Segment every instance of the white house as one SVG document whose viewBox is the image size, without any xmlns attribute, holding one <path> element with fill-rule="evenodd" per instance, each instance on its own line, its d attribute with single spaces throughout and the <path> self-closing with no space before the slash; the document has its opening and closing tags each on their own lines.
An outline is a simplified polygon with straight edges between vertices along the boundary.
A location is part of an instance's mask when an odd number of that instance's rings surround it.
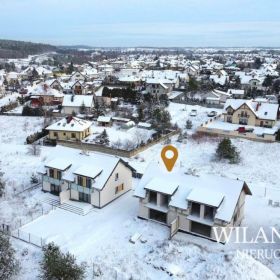
<svg viewBox="0 0 280 280">
<path fill-rule="evenodd" d="M 71 114 L 74 112 L 77 114 L 82 113 L 86 114 L 90 113 L 91 110 L 94 104 L 93 97 L 92 95 L 65 95 L 63 99 L 62 108 L 62 113 L 67 114 Z M 84 112 L 82 112 L 82 109 L 84 109 Z"/>
<path fill-rule="evenodd" d="M 239 179 L 234 180 L 216 176 L 208 175 L 199 176 L 187 175 L 185 173 L 178 171 L 167 172 L 165 168 L 158 163 L 153 162 L 147 168 L 138 186 L 136 187 L 134 195 L 139 198 L 139 204 L 138 217 L 145 219 L 152 220 L 167 225 L 171 227 L 171 236 L 175 234 L 178 230 L 190 233 L 211 239 L 216 241 L 216 237 L 213 228 L 216 227 L 219 233 L 222 227 L 226 230 L 233 226 L 239 226 L 244 217 L 245 195 L 252 195 L 250 190 L 245 182 Z"/>
<path fill-rule="evenodd" d="M 127 162 L 117 157 L 95 152 L 83 153 L 80 150 L 57 146 L 52 154 L 38 171 L 42 176 L 42 190 L 59 196 L 61 204 L 71 200 L 85 202 L 89 203 L 95 207 L 102 208 L 131 189 L 132 185 L 132 173 L 134 170 Z"/>
</svg>

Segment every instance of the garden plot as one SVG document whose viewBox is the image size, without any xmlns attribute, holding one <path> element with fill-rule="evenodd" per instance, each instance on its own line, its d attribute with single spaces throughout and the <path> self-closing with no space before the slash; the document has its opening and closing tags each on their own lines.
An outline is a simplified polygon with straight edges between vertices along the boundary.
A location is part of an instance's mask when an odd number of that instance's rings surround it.
<svg viewBox="0 0 280 280">
<path fill-rule="evenodd" d="M 167 108 L 167 109 L 170 113 L 172 120 L 172 124 L 178 123 L 177 124 L 178 126 L 183 129 L 185 128 L 186 122 L 187 120 L 191 120 L 193 125 L 193 130 L 194 130 L 203 123 L 209 120 L 211 118 L 207 116 L 207 114 L 212 111 L 216 111 L 218 115 L 219 114 L 223 111 L 220 109 L 212 108 L 208 108 L 197 105 L 188 105 L 173 103 L 171 102 Z M 197 116 L 190 116 L 190 114 L 192 110 L 197 110 Z"/>
<path fill-rule="evenodd" d="M 124 129 L 118 125 L 114 125 L 111 127 L 104 127 L 98 126 L 94 124 L 91 128 L 92 134 L 83 140 L 83 142 L 90 143 L 96 143 L 96 137 L 102 133 L 105 129 L 107 133 L 109 141 L 108 146 L 118 149 L 123 149 L 127 150 L 132 148 L 132 149 L 138 146 L 142 143 L 147 143 L 152 137 L 155 132 L 154 130 L 150 130 L 134 127 L 128 129 Z"/>
</svg>

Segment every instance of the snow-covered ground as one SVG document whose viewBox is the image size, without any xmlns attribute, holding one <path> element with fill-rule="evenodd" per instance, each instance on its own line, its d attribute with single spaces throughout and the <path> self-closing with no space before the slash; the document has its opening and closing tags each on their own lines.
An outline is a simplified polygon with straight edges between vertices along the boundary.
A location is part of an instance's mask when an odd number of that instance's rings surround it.
<svg viewBox="0 0 280 280">
<path fill-rule="evenodd" d="M 170 113 L 172 120 L 173 124 L 177 123 L 178 126 L 183 129 L 185 128 L 187 120 L 191 120 L 193 125 L 193 130 L 211 118 L 207 116 L 207 114 L 212 111 L 216 111 L 218 115 L 219 114 L 223 111 L 221 109 L 211 108 L 204 107 L 196 105 L 188 105 L 173 103 L 171 102 L 168 107 L 167 109 Z M 190 116 L 190 114 L 192 110 L 197 110 L 197 116 Z"/>
<path fill-rule="evenodd" d="M 114 125 L 111 127 L 102 127 L 95 124 L 93 124 L 91 128 L 92 134 L 86 138 L 85 137 L 84 142 L 89 143 L 93 143 L 95 142 L 95 138 L 99 135 L 106 129 L 108 136 L 110 143 L 109 141 L 109 146 L 126 149 L 127 144 L 130 143 L 133 145 L 140 145 L 142 141 L 145 143 L 150 139 L 152 135 L 155 131 L 151 129 L 151 130 L 144 129 L 136 127 L 132 127 L 128 129 L 124 129 L 119 125 Z"/>
<path fill-rule="evenodd" d="M 13 93 L 9 94 L 6 94 L 4 97 L 0 98 L 0 108 L 9 104 L 16 101 L 17 99 L 20 95 L 19 93 Z"/>
<path fill-rule="evenodd" d="M 133 279 L 269 279 L 276 279 L 270 271 L 258 262 L 248 257 L 242 258 L 233 254 L 239 246 L 233 243 L 222 245 L 191 235 L 180 233 L 176 235 L 172 241 L 168 241 L 169 229 L 162 225 L 137 219 L 138 202 L 131 191 L 103 209 L 92 212 L 86 216 L 80 216 L 58 209 L 24 226 L 22 230 L 51 241 L 58 243 L 62 248 L 75 254 L 79 260 L 86 260 L 89 266 L 89 280 L 93 267 L 98 279 Z M 279 214 L 280 208 L 268 206 L 268 197 L 280 202 L 280 188 L 278 184 L 280 177 L 278 170 L 280 151 L 278 143 L 269 144 L 237 139 L 232 140 L 233 144 L 239 149 L 242 160 L 239 165 L 232 165 L 225 162 L 217 162 L 212 159 L 219 140 L 211 137 L 207 139 L 189 140 L 184 143 L 177 143 L 175 135 L 172 139 L 172 144 L 177 146 L 179 153 L 177 167 L 199 174 L 209 173 L 236 179 L 238 178 L 246 181 L 253 193 L 253 197 L 247 197 L 244 225 L 248 226 L 250 235 L 254 235 L 260 225 L 266 228 L 273 226 L 279 227 L 280 218 Z M 4 177 L 8 182 L 8 193 L 18 192 L 28 185 L 31 174 L 36 171 L 37 166 L 51 151 L 52 147 L 42 147 L 41 155 L 37 157 L 27 154 L 27 148 L 24 142 L 27 135 L 41 129 L 43 120 L 39 118 L 29 118 L 0 116 L 0 139 L 1 169 L 5 173 Z M 19 216 L 23 219 L 34 209 L 38 210 L 44 206 L 39 201 L 42 195 L 39 188 L 14 198 L 9 195 L 0 201 L 1 214 L 0 219 L 7 222 Z M 41 255 L 40 250 L 19 241 L 12 241 L 17 249 L 17 253 L 22 262 L 22 270 L 18 280 L 36 279 Z M 208 118 L 206 113 L 214 109 L 195 106 L 188 106 L 171 103 L 168 109 L 173 119 L 179 126 L 184 127 L 187 119 L 192 119 L 195 128 Z M 144 170 L 150 161 L 159 158 L 163 144 L 158 144 L 129 160 L 131 164 L 139 170 Z M 276 259 L 270 260 L 259 260 L 276 273 L 280 275 L 280 261 Z M 134 245 L 129 242 L 129 238 L 137 232 L 141 233 L 146 243 L 138 241 Z M 188 114 L 194 108 L 198 110 L 198 116 L 191 118 Z M 27 247 L 29 252 L 22 257 L 22 251 Z M 168 273 L 172 273 L 177 276 L 170 277 Z M 139 182 L 135 179 L 134 186 Z M 255 248 L 253 244 L 250 248 Z"/>
</svg>

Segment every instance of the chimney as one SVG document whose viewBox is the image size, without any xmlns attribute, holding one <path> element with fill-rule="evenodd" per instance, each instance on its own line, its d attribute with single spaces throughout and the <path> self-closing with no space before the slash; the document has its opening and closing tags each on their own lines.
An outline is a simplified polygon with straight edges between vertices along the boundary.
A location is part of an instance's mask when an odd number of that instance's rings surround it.
<svg viewBox="0 0 280 280">
<path fill-rule="evenodd" d="M 67 116 L 66 118 L 67 124 L 69 124 L 73 118 L 72 116 Z"/>
<path fill-rule="evenodd" d="M 261 106 L 261 102 L 258 102 L 257 105 L 256 110 L 257 112 L 260 106 Z"/>
</svg>

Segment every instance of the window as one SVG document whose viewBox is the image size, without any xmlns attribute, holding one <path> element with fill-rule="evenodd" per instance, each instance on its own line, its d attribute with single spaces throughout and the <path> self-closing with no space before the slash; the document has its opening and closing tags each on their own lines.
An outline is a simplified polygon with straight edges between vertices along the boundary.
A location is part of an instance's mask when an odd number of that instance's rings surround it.
<svg viewBox="0 0 280 280">
<path fill-rule="evenodd" d="M 78 178 L 78 185 L 83 186 L 83 177 L 82 176 L 78 176 L 77 180 Z"/>
<path fill-rule="evenodd" d="M 198 216 L 200 216 L 200 204 L 198 203 L 192 202 L 191 213 L 191 215 Z"/>
<path fill-rule="evenodd" d="M 205 206 L 204 218 L 209 219 L 213 220 L 212 219 L 214 218 L 214 208 L 209 206 Z"/>
<path fill-rule="evenodd" d="M 61 180 L 62 176 L 62 172 L 61 171 L 57 171 L 57 179 Z"/>
<path fill-rule="evenodd" d="M 124 184 L 122 184 L 118 186 L 115 188 L 115 194 L 116 194 L 124 190 Z"/>
<path fill-rule="evenodd" d="M 91 180 L 92 179 L 88 178 L 86 180 L 86 186 L 87 188 L 91 188 L 92 184 Z"/>
<path fill-rule="evenodd" d="M 149 202 L 152 203 L 157 204 L 157 193 L 153 191 L 150 191 L 149 194 Z"/>
<path fill-rule="evenodd" d="M 76 134 L 75 133 L 71 133 L 71 138 L 76 138 Z"/>
<path fill-rule="evenodd" d="M 167 206 L 168 208 L 169 200 L 169 196 L 167 195 L 163 195 L 162 193 L 162 206 Z"/>
<path fill-rule="evenodd" d="M 57 137 L 58 136 L 57 132 L 54 132 L 54 137 Z"/>
<path fill-rule="evenodd" d="M 54 178 L 54 171 L 55 170 L 51 169 L 49 171 L 49 176 L 52 178 Z"/>
<path fill-rule="evenodd" d="M 115 176 L 115 181 L 118 181 L 119 177 L 119 173 L 116 173 Z"/>
</svg>

